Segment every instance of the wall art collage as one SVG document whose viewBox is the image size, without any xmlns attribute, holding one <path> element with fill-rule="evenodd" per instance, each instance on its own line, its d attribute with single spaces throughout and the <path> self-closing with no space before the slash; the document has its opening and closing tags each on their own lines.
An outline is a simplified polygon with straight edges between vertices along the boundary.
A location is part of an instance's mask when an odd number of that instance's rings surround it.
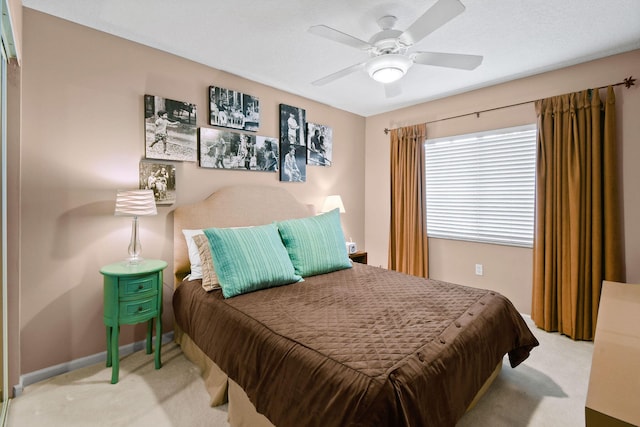
<svg viewBox="0 0 640 427">
<path fill-rule="evenodd" d="M 306 110 L 280 103 L 280 138 L 256 135 L 260 125 L 260 106 L 258 97 L 211 85 L 208 90 L 209 108 L 208 124 L 215 127 L 197 127 L 196 117 L 197 105 L 186 102 L 173 100 L 154 95 L 144 95 L 145 157 L 140 163 L 140 189 L 153 189 L 157 204 L 171 204 L 175 202 L 175 166 L 167 161 L 197 162 L 200 168 L 222 169 L 279 173 L 279 180 L 285 182 L 306 182 L 307 166 L 331 166 L 333 139 L 331 127 L 306 121 Z"/>
</svg>

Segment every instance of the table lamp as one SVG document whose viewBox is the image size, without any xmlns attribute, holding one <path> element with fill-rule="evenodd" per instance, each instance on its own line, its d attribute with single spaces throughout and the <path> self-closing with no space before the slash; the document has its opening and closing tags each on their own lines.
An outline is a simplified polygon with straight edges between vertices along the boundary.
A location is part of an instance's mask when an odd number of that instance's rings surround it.
<svg viewBox="0 0 640 427">
<path fill-rule="evenodd" d="M 339 212 L 344 213 L 346 212 L 340 195 L 331 195 L 326 197 L 321 212 L 325 213 L 337 208 L 339 208 Z"/>
<path fill-rule="evenodd" d="M 128 249 L 129 256 L 127 260 L 129 264 L 136 264 L 144 260 L 140 257 L 141 247 L 138 230 L 138 216 L 145 216 L 156 215 L 157 213 L 154 194 L 152 190 L 117 190 L 115 210 L 115 216 L 133 216 L 131 239 Z"/>
<path fill-rule="evenodd" d="M 340 195 L 331 195 L 326 197 L 321 212 L 326 213 L 338 208 L 340 213 L 344 213 L 346 212 Z M 357 247 L 355 241 L 354 243 L 350 237 L 346 243 L 346 249 L 348 254 L 352 254 L 357 252 Z"/>
</svg>

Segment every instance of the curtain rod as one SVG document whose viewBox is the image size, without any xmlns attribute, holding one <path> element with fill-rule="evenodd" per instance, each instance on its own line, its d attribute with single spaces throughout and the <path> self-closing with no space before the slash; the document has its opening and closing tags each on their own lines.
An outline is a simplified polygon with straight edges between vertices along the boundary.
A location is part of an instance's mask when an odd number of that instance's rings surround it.
<svg viewBox="0 0 640 427">
<path fill-rule="evenodd" d="M 458 118 L 473 115 L 479 117 L 481 113 L 489 112 L 502 109 L 507 108 L 523 105 L 535 102 L 535 100 L 533 100 L 497 107 L 478 111 L 435 120 L 425 122 L 425 124 L 430 124 L 434 123 Z M 636 79 L 631 76 L 626 78 L 621 82 L 615 84 L 597 87 L 596 90 L 603 89 L 609 86 L 617 86 L 624 85 L 627 89 L 635 85 Z M 391 129 L 385 128 L 383 133 L 388 134 Z"/>
</svg>

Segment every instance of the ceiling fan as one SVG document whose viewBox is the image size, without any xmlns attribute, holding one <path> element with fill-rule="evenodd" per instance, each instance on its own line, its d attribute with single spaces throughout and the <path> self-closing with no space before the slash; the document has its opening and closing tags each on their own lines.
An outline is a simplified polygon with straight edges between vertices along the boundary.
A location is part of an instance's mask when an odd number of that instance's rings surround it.
<svg viewBox="0 0 640 427">
<path fill-rule="evenodd" d="M 398 82 L 406 73 L 413 64 L 429 65 L 467 70 L 472 70 L 476 68 L 482 63 L 483 56 L 474 55 L 432 52 L 415 52 L 409 53 L 408 49 L 464 11 L 466 7 L 458 0 L 439 0 L 421 16 L 407 29 L 403 32 L 394 28 L 397 18 L 391 15 L 383 16 L 377 21 L 381 31 L 373 35 L 368 42 L 324 25 L 316 25 L 309 28 L 310 33 L 362 50 L 368 51 L 371 58 L 363 62 L 353 65 L 312 82 L 313 85 L 321 86 L 358 71 L 364 70 L 375 80 L 385 84 L 385 90 L 388 97 L 400 94 L 400 87 Z"/>
</svg>

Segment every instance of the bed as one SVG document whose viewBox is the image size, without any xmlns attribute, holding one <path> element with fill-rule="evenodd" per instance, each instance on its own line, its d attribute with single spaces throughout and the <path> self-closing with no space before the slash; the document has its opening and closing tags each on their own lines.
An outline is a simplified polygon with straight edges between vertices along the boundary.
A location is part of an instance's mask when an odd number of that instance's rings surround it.
<svg viewBox="0 0 640 427">
<path fill-rule="evenodd" d="M 499 371 L 506 354 L 512 368 L 524 361 L 538 342 L 509 300 L 498 293 L 409 275 L 348 261 L 338 220 L 329 214 L 314 215 L 313 208 L 300 203 L 282 187 L 258 186 L 231 186 L 220 189 L 201 202 L 174 209 L 174 261 L 175 289 L 173 300 L 176 339 L 187 356 L 201 368 L 213 406 L 228 402 L 229 421 L 232 427 L 367 426 L 452 426 L 477 401 Z M 294 282 L 228 295 L 230 286 L 212 290 L 206 270 L 211 270 L 211 253 L 225 280 L 241 268 L 225 273 L 226 254 L 230 249 L 215 246 L 224 238 L 276 227 L 296 272 L 312 272 L 300 259 L 308 252 L 300 238 L 316 232 L 316 223 L 328 228 L 319 234 L 341 237 L 344 253 L 336 249 L 340 267 L 320 274 L 300 274 Z M 190 247 L 184 230 L 205 230 L 207 235 L 196 237 L 205 277 L 191 280 Z M 315 253 L 311 264 L 334 250 Z M 240 257 L 234 252 L 229 262 L 234 264 Z M 255 256 L 241 262 L 249 266 Z"/>
</svg>

